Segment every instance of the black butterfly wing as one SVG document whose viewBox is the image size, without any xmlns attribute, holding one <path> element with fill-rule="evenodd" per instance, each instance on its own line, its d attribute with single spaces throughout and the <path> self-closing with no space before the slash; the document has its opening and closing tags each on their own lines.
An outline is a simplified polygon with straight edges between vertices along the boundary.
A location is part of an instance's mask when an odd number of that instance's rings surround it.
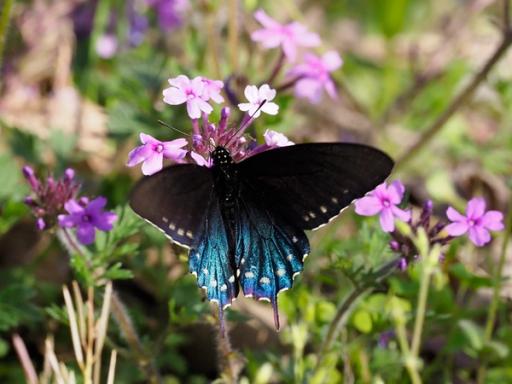
<svg viewBox="0 0 512 384">
<path fill-rule="evenodd" d="M 153 175 L 142 178 L 133 189 L 130 198 L 130 206 L 136 213 L 163 231 L 172 240 L 180 245 L 190 248 L 195 242 L 197 233 L 201 230 L 207 212 L 210 195 L 213 189 L 213 177 L 210 169 L 191 164 L 181 164 L 168 167 Z"/>
<path fill-rule="evenodd" d="M 360 144 L 344 143 L 317 143 L 313 144 L 300 144 L 274 149 L 258 154 L 239 163 L 238 168 L 241 176 L 261 191 L 263 204 L 290 223 L 304 230 L 316 229 L 335 217 L 355 199 L 359 198 L 385 180 L 392 170 L 393 162 L 386 154 L 374 148 Z"/>
<path fill-rule="evenodd" d="M 237 214 L 235 222 L 236 243 L 235 248 L 235 261 L 239 271 L 239 279 L 244 295 L 261 300 L 265 299 L 271 302 L 274 308 L 275 325 L 279 329 L 279 323 L 277 305 L 277 296 L 279 292 L 289 289 L 292 285 L 294 276 L 303 270 L 303 259 L 309 252 L 309 243 L 304 231 L 288 222 L 269 210 L 265 206 L 258 190 L 258 186 L 242 182 L 240 196 L 237 202 Z"/>
</svg>

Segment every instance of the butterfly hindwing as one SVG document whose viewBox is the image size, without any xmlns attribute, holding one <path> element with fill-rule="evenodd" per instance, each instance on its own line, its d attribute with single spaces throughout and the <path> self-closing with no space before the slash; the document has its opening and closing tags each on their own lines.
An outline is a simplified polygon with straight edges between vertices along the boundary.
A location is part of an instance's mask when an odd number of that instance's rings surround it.
<svg viewBox="0 0 512 384">
<path fill-rule="evenodd" d="M 139 181 L 131 193 L 130 202 L 131 208 L 139 215 L 159 228 L 174 241 L 181 245 L 189 248 L 194 244 L 196 236 L 202 227 L 213 185 L 211 171 L 205 167 L 189 164 L 181 164 L 168 167 L 153 175 L 145 177 Z"/>
<path fill-rule="evenodd" d="M 232 259 L 232 253 L 230 252 L 226 230 L 216 194 L 212 190 L 212 196 L 208 198 L 209 204 L 203 226 L 198 235 L 197 243 L 191 249 L 189 255 L 189 266 L 190 272 L 197 276 L 197 282 L 200 287 L 205 289 L 208 300 L 217 302 L 221 309 L 230 304 L 238 293 L 238 283 L 236 282 Z"/>
<path fill-rule="evenodd" d="M 276 326 L 279 327 L 277 307 L 277 294 L 281 291 L 291 288 L 294 276 L 303 270 L 303 261 L 309 252 L 309 242 L 304 232 L 300 229 L 287 222 L 260 203 L 259 193 L 247 184 L 242 186 L 242 192 L 238 202 L 238 213 L 236 223 L 236 232 L 235 261 L 239 271 L 239 279 L 244 295 L 267 300 L 273 303 Z"/>
<path fill-rule="evenodd" d="M 251 157 L 238 164 L 240 172 L 247 179 L 261 190 L 263 203 L 277 212 L 288 221 L 303 229 L 316 229 L 336 216 L 355 199 L 359 198 L 385 180 L 393 166 L 393 161 L 381 151 L 364 145 L 344 143 L 319 143 L 315 144 L 299 144 L 270 150 Z"/>
</svg>

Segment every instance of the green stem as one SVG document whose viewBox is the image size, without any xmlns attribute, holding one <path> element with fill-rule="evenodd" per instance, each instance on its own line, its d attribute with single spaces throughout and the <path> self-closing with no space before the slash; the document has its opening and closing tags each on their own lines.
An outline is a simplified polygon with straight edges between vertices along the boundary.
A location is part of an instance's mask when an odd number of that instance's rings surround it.
<svg viewBox="0 0 512 384">
<path fill-rule="evenodd" d="M 320 348 L 315 369 L 312 378 L 318 370 L 325 355 L 329 350 L 332 344 L 337 337 L 353 304 L 360 299 L 366 294 L 370 292 L 376 285 L 380 281 L 391 274 L 395 269 L 401 257 L 398 257 L 380 267 L 372 276 L 372 279 L 369 279 L 360 286 L 355 288 L 349 296 L 342 302 L 338 308 L 334 318 L 331 322 L 326 336 Z"/>
<path fill-rule="evenodd" d="M 497 47 L 494 53 L 488 60 L 477 74 L 473 78 L 469 84 L 458 94 L 452 102 L 438 118 L 432 123 L 412 146 L 400 156 L 395 165 L 395 171 L 402 167 L 426 147 L 429 142 L 439 133 L 446 123 L 464 104 L 470 100 L 476 90 L 485 79 L 495 65 L 504 55 L 512 43 L 512 31 L 508 30 L 504 32 L 501 44 Z"/>
<path fill-rule="evenodd" d="M 500 255 L 497 267 L 494 272 L 494 279 L 493 296 L 488 311 L 487 319 L 484 334 L 484 345 L 490 341 L 492 337 L 493 331 L 500 302 L 500 294 L 501 290 L 503 269 L 505 264 L 508 246 L 512 229 L 512 209 L 510 209 L 507 216 L 506 226 Z M 477 375 L 477 383 L 480 384 L 484 383 L 486 371 L 487 362 L 484 360 L 481 366 L 479 367 Z"/>
<path fill-rule="evenodd" d="M 3 4 L 0 17 L 0 69 L 1 71 L 3 60 L 3 54 L 5 46 L 10 18 L 11 10 L 15 0 L 3 0 Z"/>
</svg>

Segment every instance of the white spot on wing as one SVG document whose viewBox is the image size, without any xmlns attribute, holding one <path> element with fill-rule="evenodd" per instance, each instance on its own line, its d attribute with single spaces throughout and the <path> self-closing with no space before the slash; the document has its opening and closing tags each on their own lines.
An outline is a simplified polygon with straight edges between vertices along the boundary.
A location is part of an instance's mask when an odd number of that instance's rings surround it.
<svg viewBox="0 0 512 384">
<path fill-rule="evenodd" d="M 262 277 L 259 282 L 262 284 L 268 284 L 270 283 L 270 279 L 267 277 Z"/>
<path fill-rule="evenodd" d="M 305 216 L 303 217 L 304 221 L 308 222 L 310 220 L 309 216 Z"/>
<path fill-rule="evenodd" d="M 308 213 L 310 217 L 314 219 L 315 217 L 316 219 L 316 214 L 313 212 L 311 211 Z"/>
<path fill-rule="evenodd" d="M 191 239 L 193 238 L 193 233 L 191 231 L 187 231 L 186 234 L 187 237 Z"/>
<path fill-rule="evenodd" d="M 234 283 L 235 279 L 234 275 L 231 275 L 228 280 L 230 283 Z"/>
<path fill-rule="evenodd" d="M 289 254 L 290 255 L 286 255 L 288 256 L 286 257 L 288 261 L 292 261 L 293 257 L 293 255 Z"/>
<path fill-rule="evenodd" d="M 203 270 L 204 275 L 208 275 L 208 271 L 205 267 Z"/>
<path fill-rule="evenodd" d="M 254 273 L 252 272 L 246 272 L 245 275 L 246 278 L 254 278 Z"/>
<path fill-rule="evenodd" d="M 225 284 L 223 284 L 220 288 L 221 291 L 226 291 L 227 289 L 227 285 Z"/>
<path fill-rule="evenodd" d="M 298 242 L 298 238 L 295 236 L 293 236 L 292 241 L 293 243 L 297 243 Z"/>
<path fill-rule="evenodd" d="M 284 276 L 286 272 L 285 269 L 280 268 L 280 269 L 277 270 L 277 275 L 281 277 L 282 276 Z"/>
<path fill-rule="evenodd" d="M 241 264 L 245 264 L 245 258 L 242 258 L 241 260 Z"/>
<path fill-rule="evenodd" d="M 320 209 L 322 213 L 326 213 L 327 212 L 327 208 L 324 206 L 320 206 Z"/>
<path fill-rule="evenodd" d="M 163 222 L 168 223 L 168 218 L 164 216 L 165 217 L 162 217 Z"/>
<path fill-rule="evenodd" d="M 184 229 L 180 228 L 177 230 L 177 234 L 180 236 L 184 236 L 185 232 Z"/>
<path fill-rule="evenodd" d="M 339 201 L 336 197 L 332 197 L 331 200 L 334 204 L 338 204 L 339 202 Z"/>
<path fill-rule="evenodd" d="M 210 282 L 210 286 L 213 288 L 216 288 L 217 286 L 217 281 L 214 279 L 213 278 Z"/>
<path fill-rule="evenodd" d="M 177 228 L 176 227 L 175 224 L 171 222 L 169 225 L 169 229 L 173 231 Z"/>
</svg>

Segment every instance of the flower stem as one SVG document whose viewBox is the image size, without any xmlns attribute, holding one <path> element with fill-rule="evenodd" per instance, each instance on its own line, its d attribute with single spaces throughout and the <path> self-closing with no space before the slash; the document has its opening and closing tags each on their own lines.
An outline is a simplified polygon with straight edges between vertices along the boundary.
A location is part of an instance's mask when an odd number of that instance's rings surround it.
<svg viewBox="0 0 512 384">
<path fill-rule="evenodd" d="M 279 57 L 270 75 L 266 81 L 263 83 L 266 83 L 272 86 L 272 84 L 280 72 L 283 67 L 284 62 L 285 58 L 285 55 L 283 50 L 281 50 L 279 56 Z"/>
<path fill-rule="evenodd" d="M 366 279 L 366 282 L 355 288 L 349 296 L 340 304 L 334 317 L 329 326 L 327 334 L 319 350 L 314 374 L 318 370 L 325 355 L 329 350 L 332 344 L 337 337 L 346 319 L 348 314 L 354 303 L 370 292 L 374 288 L 376 284 L 396 270 L 396 268 L 401 257 L 398 257 L 385 264 L 372 274 L 372 279 Z"/>
<path fill-rule="evenodd" d="M 512 209 L 510 209 L 507 216 L 506 226 L 498 264 L 494 273 L 494 283 L 492 300 L 489 306 L 486 323 L 484 334 L 484 345 L 491 340 L 498 310 L 500 301 L 500 296 L 502 281 L 502 274 L 506 259 L 507 251 L 511 233 L 512 231 Z M 484 360 L 481 366 L 479 367 L 477 375 L 477 384 L 483 384 L 485 380 L 487 362 Z"/>
<path fill-rule="evenodd" d="M 508 29 L 503 34 L 502 41 L 493 54 L 479 71 L 468 84 L 456 97 L 440 116 L 430 125 L 415 143 L 398 158 L 395 167 L 395 171 L 402 167 L 424 149 L 431 140 L 439 133 L 446 123 L 464 104 L 470 100 L 476 90 L 485 79 L 495 65 L 504 55 L 512 43 L 512 30 Z"/>
<path fill-rule="evenodd" d="M 3 55 L 8 29 L 10 18 L 11 11 L 14 1 L 15 0 L 4 0 L 3 5 L 1 10 L 0 21 L 0 69 L 1 71 L 3 60 Z"/>
</svg>

